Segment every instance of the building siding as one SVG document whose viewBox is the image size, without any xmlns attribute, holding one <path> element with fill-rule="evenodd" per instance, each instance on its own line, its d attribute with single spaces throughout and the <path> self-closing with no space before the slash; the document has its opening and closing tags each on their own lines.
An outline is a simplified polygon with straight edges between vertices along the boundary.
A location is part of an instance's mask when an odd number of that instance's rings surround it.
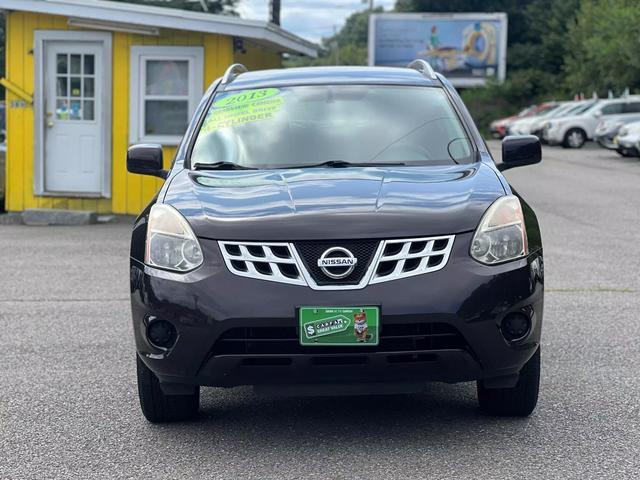
<svg viewBox="0 0 640 480">
<path fill-rule="evenodd" d="M 129 174 L 126 170 L 126 151 L 129 145 L 129 48 L 134 45 L 161 45 L 174 46 L 195 45 L 204 47 L 204 90 L 235 61 L 243 62 L 251 69 L 277 68 L 282 63 L 278 52 L 266 50 L 250 43 L 245 46 L 246 53 L 234 55 L 232 39 L 228 36 L 162 29 L 159 36 L 148 36 L 119 32 L 112 32 L 113 51 L 112 88 L 112 140 L 111 150 L 112 186 L 111 199 L 34 196 L 34 112 L 32 104 L 22 108 L 12 108 L 12 102 L 20 99 L 7 90 L 7 172 L 6 207 L 10 212 L 33 208 L 53 208 L 93 210 L 101 213 L 138 214 L 153 197 L 162 184 L 161 180 L 153 177 Z M 34 30 L 72 30 L 65 17 L 16 11 L 6 15 L 6 78 L 26 92 L 34 94 Z M 177 148 L 165 146 L 164 151 L 165 166 L 169 167 Z"/>
</svg>

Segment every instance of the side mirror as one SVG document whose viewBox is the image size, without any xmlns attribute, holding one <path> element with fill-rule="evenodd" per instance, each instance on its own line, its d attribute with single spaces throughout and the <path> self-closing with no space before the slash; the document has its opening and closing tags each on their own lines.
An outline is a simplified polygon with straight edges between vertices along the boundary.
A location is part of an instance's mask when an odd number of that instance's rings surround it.
<svg viewBox="0 0 640 480">
<path fill-rule="evenodd" d="M 535 164 L 541 162 L 541 145 L 538 137 L 531 135 L 516 135 L 505 137 L 502 142 L 502 163 L 496 166 L 501 172 L 511 168 Z"/>
<path fill-rule="evenodd" d="M 161 145 L 153 144 L 140 144 L 129 147 L 127 154 L 127 170 L 131 173 L 154 176 L 165 179 L 168 175 L 168 171 L 163 169 L 163 151 Z"/>
<path fill-rule="evenodd" d="M 602 117 L 603 113 L 601 110 L 599 110 L 595 112 L 594 111 L 593 115 L 595 118 L 599 118 Z"/>
</svg>

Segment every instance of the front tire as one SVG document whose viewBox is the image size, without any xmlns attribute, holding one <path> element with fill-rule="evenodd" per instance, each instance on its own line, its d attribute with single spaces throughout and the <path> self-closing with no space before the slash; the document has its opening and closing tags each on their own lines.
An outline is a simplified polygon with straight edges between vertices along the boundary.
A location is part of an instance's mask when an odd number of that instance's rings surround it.
<svg viewBox="0 0 640 480">
<path fill-rule="evenodd" d="M 168 395 L 163 392 L 158 379 L 155 375 L 144 363 L 137 355 L 137 372 L 138 390 L 141 408 L 144 415 L 149 422 L 156 423 L 160 423 L 189 420 L 193 418 L 197 415 L 199 407 L 199 387 L 195 386 L 193 394 L 179 395 Z"/>
<path fill-rule="evenodd" d="M 573 128 L 565 133 L 562 145 L 565 148 L 581 148 L 585 143 L 587 139 L 586 134 L 581 128 Z"/>
<path fill-rule="evenodd" d="M 530 415 L 536 407 L 539 391 L 540 369 L 540 357 L 541 359 L 540 347 L 524 366 L 520 372 L 517 384 L 511 388 L 499 388 L 491 389 L 485 387 L 483 381 L 478 381 L 477 385 L 478 399 L 481 410 L 487 414 L 499 416 L 513 416 L 524 417 Z"/>
</svg>

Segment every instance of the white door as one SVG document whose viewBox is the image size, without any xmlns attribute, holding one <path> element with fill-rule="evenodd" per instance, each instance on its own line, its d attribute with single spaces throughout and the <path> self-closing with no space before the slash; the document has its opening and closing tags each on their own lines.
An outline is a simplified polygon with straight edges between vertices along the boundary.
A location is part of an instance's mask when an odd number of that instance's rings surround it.
<svg viewBox="0 0 640 480">
<path fill-rule="evenodd" d="M 105 161 L 104 156 L 104 133 L 102 96 L 104 85 L 104 55 L 102 43 L 90 42 L 47 41 L 45 51 L 44 84 L 44 190 L 48 193 L 83 193 L 94 195 L 101 193 Z"/>
</svg>

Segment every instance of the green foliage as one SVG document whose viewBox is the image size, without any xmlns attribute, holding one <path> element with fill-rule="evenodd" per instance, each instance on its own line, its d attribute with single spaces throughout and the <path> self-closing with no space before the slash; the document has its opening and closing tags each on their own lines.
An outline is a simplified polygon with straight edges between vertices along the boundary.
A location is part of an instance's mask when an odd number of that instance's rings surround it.
<svg viewBox="0 0 640 480">
<path fill-rule="evenodd" d="M 201 0 L 113 0 L 119 2 L 140 4 L 145 5 L 157 6 L 202 12 L 203 10 Z M 239 0 L 204 0 L 207 6 L 209 13 L 237 15 L 235 8 Z"/>
<path fill-rule="evenodd" d="M 619 93 L 627 87 L 633 90 L 640 88 L 640 8 L 637 0 L 583 0 L 575 22 L 571 26 L 568 37 L 568 48 L 565 60 L 566 83 L 571 88 L 577 91 L 591 92 L 596 91 L 603 95 L 610 89 Z"/>
<path fill-rule="evenodd" d="M 368 62 L 368 32 L 369 10 L 352 13 L 347 19 L 344 26 L 335 35 L 322 39 L 322 47 L 318 59 L 312 59 L 304 57 L 293 57 L 285 62 L 285 67 L 314 66 L 339 65 L 366 65 Z M 383 8 L 377 8 L 373 12 L 382 12 Z"/>
</svg>

